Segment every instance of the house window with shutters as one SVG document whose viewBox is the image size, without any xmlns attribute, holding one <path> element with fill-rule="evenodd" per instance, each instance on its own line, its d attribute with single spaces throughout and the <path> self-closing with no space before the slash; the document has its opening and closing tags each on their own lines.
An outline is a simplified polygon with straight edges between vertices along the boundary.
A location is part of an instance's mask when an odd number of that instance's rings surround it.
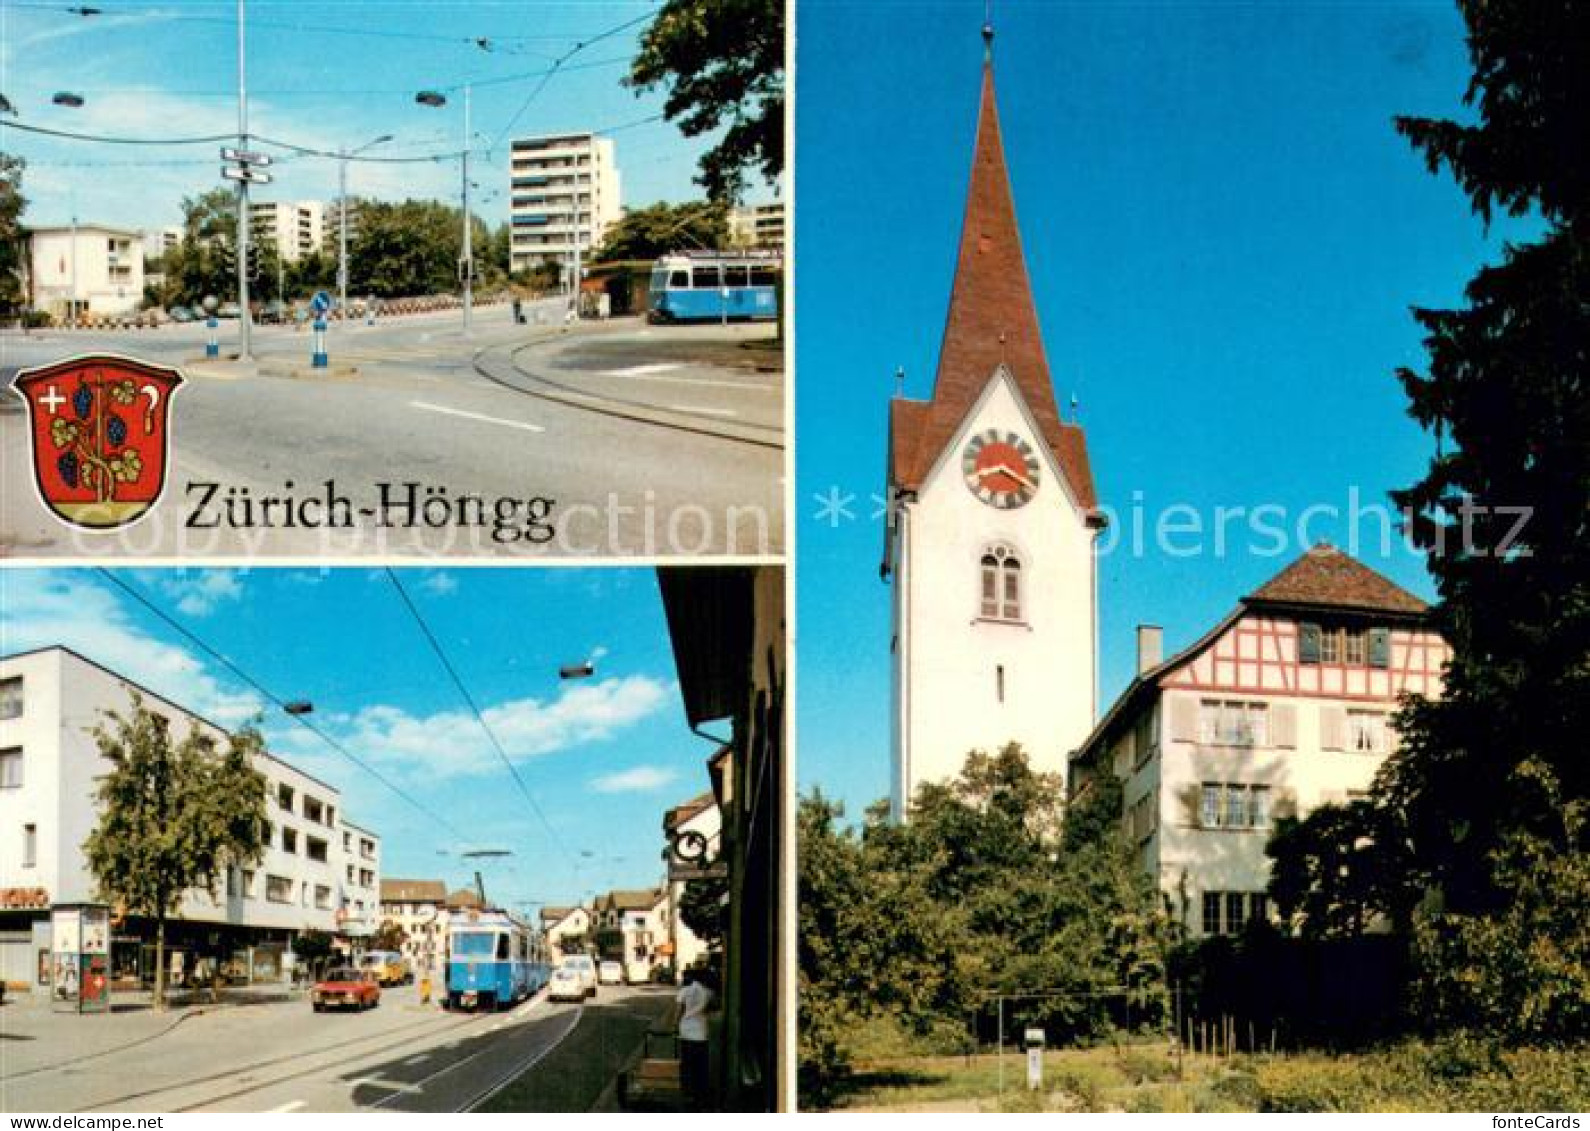
<svg viewBox="0 0 1590 1131">
<path fill-rule="evenodd" d="M 1205 700 L 1200 704 L 1199 741 L 1209 745 L 1258 746 L 1267 745 L 1267 707 L 1263 703 L 1223 700 Z"/>
<path fill-rule="evenodd" d="M 1302 621 L 1299 626 L 1299 661 L 1306 664 L 1327 663 L 1359 667 L 1390 668 L 1390 630 L 1383 627 L 1349 628 Z"/>
<path fill-rule="evenodd" d="M 980 618 L 1007 621 L 1019 621 L 1021 617 L 1021 561 L 1009 546 L 997 544 L 985 550 L 980 562 Z"/>
</svg>

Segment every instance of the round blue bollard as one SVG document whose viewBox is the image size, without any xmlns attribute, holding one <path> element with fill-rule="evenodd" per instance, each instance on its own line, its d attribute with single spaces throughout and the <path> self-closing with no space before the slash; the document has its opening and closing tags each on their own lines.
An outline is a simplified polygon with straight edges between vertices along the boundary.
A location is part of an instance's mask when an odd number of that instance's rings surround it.
<svg viewBox="0 0 1590 1131">
<path fill-rule="evenodd" d="M 219 357 L 218 337 L 217 336 L 218 320 L 212 315 L 205 321 L 210 334 L 206 344 L 206 357 Z"/>
<path fill-rule="evenodd" d="M 327 324 L 324 317 L 317 317 L 312 326 L 314 337 L 312 364 L 314 368 L 326 368 L 328 364 L 325 339 Z"/>
</svg>

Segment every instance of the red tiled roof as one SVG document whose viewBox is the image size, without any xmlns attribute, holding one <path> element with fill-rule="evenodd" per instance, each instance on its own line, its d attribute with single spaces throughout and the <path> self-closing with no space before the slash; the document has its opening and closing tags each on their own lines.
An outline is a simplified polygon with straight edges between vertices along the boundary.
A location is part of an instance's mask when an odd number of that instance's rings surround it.
<svg viewBox="0 0 1590 1131">
<path fill-rule="evenodd" d="M 380 883 L 380 901 L 386 903 L 443 903 L 447 897 L 444 883 L 438 880 L 383 879 Z"/>
<path fill-rule="evenodd" d="M 1000 363 L 1008 367 L 1068 483 L 1079 507 L 1087 514 L 1096 510 L 1096 497 L 1082 429 L 1059 418 L 1028 278 L 1003 149 L 991 66 L 985 64 L 978 131 L 957 266 L 932 400 L 924 402 L 895 399 L 891 404 L 889 466 L 893 486 L 915 490 L 952 439 Z"/>
<path fill-rule="evenodd" d="M 1332 545 L 1323 543 L 1310 549 L 1246 598 L 1246 602 L 1363 610 L 1407 614 L 1422 614 L 1429 608 L 1425 602 Z"/>
<path fill-rule="evenodd" d="M 716 804 L 716 799 L 711 791 L 707 791 L 688 801 L 669 810 L 665 816 L 664 823 L 665 830 L 670 830 L 692 819 Z"/>
</svg>

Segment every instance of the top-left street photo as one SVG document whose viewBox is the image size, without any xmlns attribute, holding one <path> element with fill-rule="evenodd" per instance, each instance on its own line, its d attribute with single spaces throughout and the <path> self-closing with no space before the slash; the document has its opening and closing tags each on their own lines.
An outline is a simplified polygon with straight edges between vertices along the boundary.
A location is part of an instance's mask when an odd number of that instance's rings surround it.
<svg viewBox="0 0 1590 1131">
<path fill-rule="evenodd" d="M 760 559 L 784 554 L 787 381 L 785 6 L 783 0 L 352 2 L 314 6 L 291 0 L 195 0 L 187 2 L 0 0 L 0 559 Z"/>
</svg>

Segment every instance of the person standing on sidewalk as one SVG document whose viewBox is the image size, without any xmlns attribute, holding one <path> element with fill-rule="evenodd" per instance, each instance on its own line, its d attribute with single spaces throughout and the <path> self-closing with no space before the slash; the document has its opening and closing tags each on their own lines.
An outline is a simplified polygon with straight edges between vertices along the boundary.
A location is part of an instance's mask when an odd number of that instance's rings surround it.
<svg viewBox="0 0 1590 1131">
<path fill-rule="evenodd" d="M 693 967 L 684 971 L 683 984 L 676 997 L 680 1010 L 678 1028 L 682 1090 L 692 1106 L 698 1110 L 706 1107 L 709 1096 L 709 1033 L 707 1015 L 715 996 L 712 990 L 706 983 L 702 971 Z"/>
</svg>

